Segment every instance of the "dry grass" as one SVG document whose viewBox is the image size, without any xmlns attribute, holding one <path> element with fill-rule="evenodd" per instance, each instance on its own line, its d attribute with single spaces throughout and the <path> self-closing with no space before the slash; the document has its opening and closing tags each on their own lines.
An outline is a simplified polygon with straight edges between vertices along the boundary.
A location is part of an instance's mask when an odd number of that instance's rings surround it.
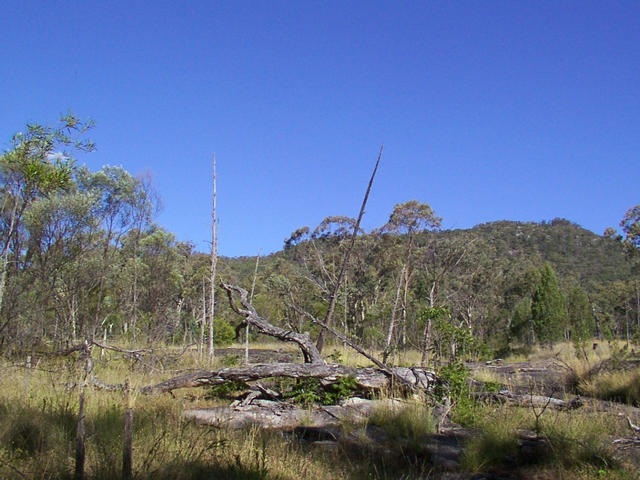
<svg viewBox="0 0 640 480">
<path fill-rule="evenodd" d="M 619 418 L 589 410 L 577 412 L 547 411 L 541 416 L 539 436 L 534 435 L 535 417 L 532 409 L 503 406 L 484 406 L 477 413 L 475 426 L 481 433 L 468 441 L 463 458 L 463 466 L 472 473 L 494 469 L 507 469 L 522 471 L 525 478 L 628 478 L 629 469 L 622 468 L 614 459 L 614 451 L 610 440 L 623 432 L 625 427 Z"/>
<path fill-rule="evenodd" d="M 135 478 L 156 480 L 197 478 L 230 479 L 246 479 L 353 478 L 363 467 L 335 460 L 335 454 L 312 451 L 278 434 L 251 429 L 243 431 L 230 431 L 201 426 L 182 420 L 181 413 L 184 408 L 212 404 L 204 398 L 205 389 L 181 390 L 175 398 L 165 395 L 154 397 L 135 396 L 133 400 L 135 430 L 133 452 Z M 65 387 L 79 381 L 80 366 L 70 360 L 56 360 L 49 362 L 41 361 L 36 370 L 4 364 L 0 383 L 0 479 L 42 479 L 71 478 L 74 466 L 75 434 L 78 406 L 78 389 Z M 119 479 L 122 460 L 122 436 L 125 405 L 122 393 L 87 390 L 86 397 L 87 458 L 86 469 L 88 479 Z M 95 375 L 105 381 L 121 381 L 128 376 L 134 386 L 154 382 L 168 375 L 152 369 L 146 371 L 141 365 L 113 358 L 110 362 L 96 358 Z"/>
</svg>

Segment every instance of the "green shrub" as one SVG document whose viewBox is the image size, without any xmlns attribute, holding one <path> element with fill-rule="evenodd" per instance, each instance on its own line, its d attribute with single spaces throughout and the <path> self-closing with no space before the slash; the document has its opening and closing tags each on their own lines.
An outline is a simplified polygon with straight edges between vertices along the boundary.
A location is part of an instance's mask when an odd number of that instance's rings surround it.
<svg viewBox="0 0 640 480">
<path fill-rule="evenodd" d="M 248 385 L 243 382 L 237 381 L 228 381 L 221 384 L 211 386 L 208 390 L 205 395 L 205 399 L 209 400 L 218 399 L 230 399 L 239 393 L 244 391 L 248 389 Z"/>
<path fill-rule="evenodd" d="M 214 317 L 214 342 L 218 345 L 227 345 L 231 343 L 235 340 L 235 330 L 228 321 L 224 319 L 219 317 Z"/>
<path fill-rule="evenodd" d="M 351 396 L 358 390 L 357 381 L 354 376 L 339 377 L 334 383 L 324 386 L 320 380 L 315 378 L 309 378 L 299 379 L 288 388 L 281 383 L 284 398 L 292 400 L 293 402 L 308 406 L 313 404 L 334 405 Z"/>
</svg>

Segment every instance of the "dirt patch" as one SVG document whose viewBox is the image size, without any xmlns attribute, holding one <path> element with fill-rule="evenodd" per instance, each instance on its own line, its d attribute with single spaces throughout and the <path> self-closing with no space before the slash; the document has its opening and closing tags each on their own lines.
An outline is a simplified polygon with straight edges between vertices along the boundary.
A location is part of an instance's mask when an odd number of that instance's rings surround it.
<svg viewBox="0 0 640 480">
<path fill-rule="evenodd" d="M 510 363 L 504 363 L 497 361 L 482 363 L 468 363 L 467 365 L 472 372 L 479 371 L 484 371 L 492 373 L 501 380 L 505 387 L 514 393 L 523 394 L 531 393 L 550 396 L 561 396 L 566 393 L 565 381 L 566 369 L 553 359 L 533 361 Z"/>
<path fill-rule="evenodd" d="M 249 349 L 249 363 L 254 364 L 277 363 L 302 363 L 302 356 L 300 352 L 296 352 L 268 349 Z M 216 355 L 223 358 L 227 357 L 231 361 L 235 356 L 237 359 L 237 364 L 244 364 L 245 350 L 242 348 L 221 348 L 216 350 Z"/>
</svg>

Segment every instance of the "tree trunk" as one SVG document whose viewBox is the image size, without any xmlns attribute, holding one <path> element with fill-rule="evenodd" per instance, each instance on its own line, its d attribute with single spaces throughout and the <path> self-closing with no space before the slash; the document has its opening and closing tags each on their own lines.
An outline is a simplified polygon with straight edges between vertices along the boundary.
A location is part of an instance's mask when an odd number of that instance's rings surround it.
<svg viewBox="0 0 640 480">
<path fill-rule="evenodd" d="M 215 303 L 215 289 L 216 285 L 215 281 L 217 262 L 217 244 L 216 191 L 216 158 L 214 153 L 212 164 L 213 174 L 212 217 L 212 236 L 211 259 L 211 276 L 210 281 L 211 285 L 210 304 L 209 342 L 208 355 L 208 361 L 210 365 L 213 362 L 214 354 L 214 325 Z"/>
<path fill-rule="evenodd" d="M 199 361 L 202 362 L 204 357 L 204 335 L 207 323 L 206 310 L 206 298 L 205 279 L 203 276 L 202 283 L 202 314 L 200 322 L 200 328 L 199 349 L 198 347 L 199 355 Z"/>
<path fill-rule="evenodd" d="M 352 234 L 350 243 L 344 255 L 340 271 L 332 292 L 328 309 L 323 321 L 325 325 L 331 326 L 331 321 L 335 308 L 339 290 L 342 280 L 344 276 L 349 258 L 354 246 L 361 222 L 372 186 L 381 158 L 383 150 L 383 146 L 381 146 L 375 166 L 369 181 L 357 220 Z M 320 333 L 316 345 L 318 352 L 322 352 L 324 344 L 325 329 L 323 328 Z"/>
<path fill-rule="evenodd" d="M 132 476 L 132 455 L 133 433 L 133 411 L 131 403 L 130 388 L 128 379 L 125 383 L 125 402 L 126 406 L 124 422 L 123 443 L 122 480 L 131 480 Z"/>
<path fill-rule="evenodd" d="M 260 252 L 259 250 L 256 260 L 254 272 L 251 289 L 250 298 L 250 303 L 252 303 L 254 294 L 259 264 L 260 256 Z M 245 365 L 249 365 L 249 342 L 250 326 L 248 322 L 245 331 Z"/>
<path fill-rule="evenodd" d="M 8 265 L 9 245 L 14 232 L 18 208 L 18 196 L 21 192 L 19 187 L 14 198 L 14 205 L 12 211 L 9 229 L 7 233 L 7 237 L 2 252 L 2 261 L 0 275 L 0 312 L 2 308 Z"/>
<path fill-rule="evenodd" d="M 227 368 L 211 371 L 199 371 L 177 376 L 156 384 L 142 388 L 141 393 L 151 395 L 169 392 L 177 389 L 216 385 L 231 381 L 247 382 L 272 377 L 305 378 L 316 378 L 321 379 L 324 386 L 336 383 L 340 378 L 349 377 L 354 378 L 358 388 L 378 390 L 390 388 L 393 383 L 394 379 L 400 379 L 408 386 L 412 386 L 418 390 L 429 391 L 438 379 L 433 372 L 417 367 L 392 367 L 389 373 L 377 368 L 357 368 L 338 365 L 314 364 L 274 363 L 237 368 Z"/>
<path fill-rule="evenodd" d="M 296 343 L 302 351 L 306 363 L 317 363 L 324 364 L 321 354 L 311 340 L 308 334 L 302 334 L 280 328 L 273 325 L 258 315 L 247 299 L 247 291 L 239 287 L 222 283 L 221 286 L 227 293 L 231 308 L 238 314 L 244 317 L 246 323 L 255 327 L 259 333 L 265 334 L 282 340 Z M 240 295 L 240 303 L 243 308 L 237 306 L 233 297 L 234 292 Z"/>
<path fill-rule="evenodd" d="M 400 273 L 396 290 L 395 298 L 391 313 L 391 317 L 385 341 L 385 346 L 383 352 L 383 358 L 382 362 L 385 364 L 390 354 L 394 328 L 396 323 L 396 314 L 400 297 L 401 291 L 406 265 L 404 265 Z"/>
</svg>

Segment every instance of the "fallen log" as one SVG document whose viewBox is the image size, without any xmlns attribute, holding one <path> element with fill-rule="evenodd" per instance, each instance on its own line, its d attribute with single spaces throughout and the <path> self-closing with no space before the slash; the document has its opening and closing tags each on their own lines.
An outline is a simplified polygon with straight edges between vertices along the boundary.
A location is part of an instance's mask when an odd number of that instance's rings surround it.
<svg viewBox="0 0 640 480">
<path fill-rule="evenodd" d="M 522 395 L 513 393 L 506 390 L 502 390 L 499 392 L 480 392 L 474 395 L 478 398 L 491 400 L 505 403 L 514 404 L 518 406 L 534 408 L 553 408 L 561 410 L 569 410 L 578 408 L 582 406 L 583 402 L 580 397 L 576 397 L 568 401 L 552 397 L 539 395 L 527 394 Z"/>
<path fill-rule="evenodd" d="M 388 410 L 400 410 L 407 407 L 407 403 L 400 400 L 389 399 L 385 400 L 371 400 L 355 397 L 346 400 L 339 405 L 305 407 L 286 402 L 256 399 L 245 405 L 241 403 L 239 405 L 185 410 L 183 417 L 200 423 L 231 428 L 241 428 L 247 425 L 258 425 L 265 428 L 295 428 L 303 424 L 307 427 L 325 428 L 336 427 L 346 420 L 364 422 L 376 409 L 381 408 Z"/>
<path fill-rule="evenodd" d="M 401 386 L 407 385 L 414 389 L 426 392 L 430 391 L 437 381 L 437 377 L 434 372 L 418 367 L 390 367 L 391 373 L 375 368 L 356 368 L 340 365 L 312 364 L 275 363 L 236 368 L 226 368 L 218 370 L 201 370 L 180 375 L 154 385 L 150 385 L 142 388 L 141 393 L 149 395 L 171 392 L 176 389 L 218 385 L 229 381 L 248 382 L 271 377 L 306 378 L 317 378 L 326 386 L 337 382 L 339 378 L 353 377 L 358 388 L 366 390 L 381 390 L 395 387 L 395 379 L 401 379 Z"/>
</svg>

